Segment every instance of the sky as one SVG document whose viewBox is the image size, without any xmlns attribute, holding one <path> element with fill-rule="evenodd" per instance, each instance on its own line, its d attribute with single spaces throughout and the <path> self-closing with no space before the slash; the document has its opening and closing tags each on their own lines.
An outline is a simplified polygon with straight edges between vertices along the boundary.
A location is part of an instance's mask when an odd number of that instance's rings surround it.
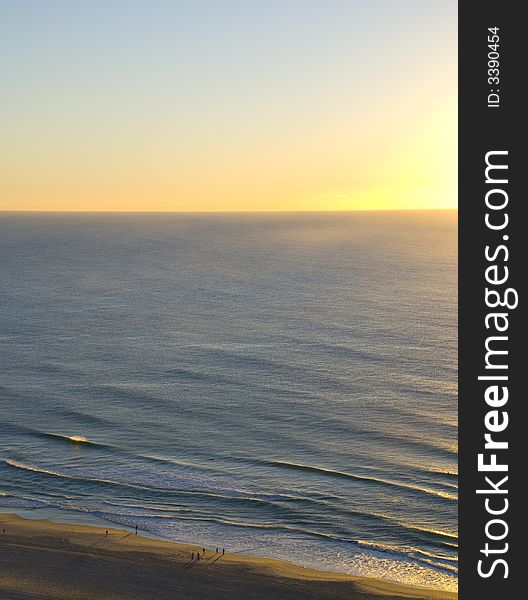
<svg viewBox="0 0 528 600">
<path fill-rule="evenodd" d="M 264 211 L 456 208 L 457 84 L 457 0 L 119 0 L 0 0 L 0 71 L 3 85 L 0 107 L 0 210 L 147 211 Z"/>
</svg>

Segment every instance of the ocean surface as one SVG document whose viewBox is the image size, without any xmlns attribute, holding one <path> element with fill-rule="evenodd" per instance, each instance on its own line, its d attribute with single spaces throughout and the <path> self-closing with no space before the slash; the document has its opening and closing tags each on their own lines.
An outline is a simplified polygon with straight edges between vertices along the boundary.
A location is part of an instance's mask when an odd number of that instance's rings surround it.
<svg viewBox="0 0 528 600">
<path fill-rule="evenodd" d="M 0 507 L 38 515 L 64 511 L 74 520 L 91 515 L 170 539 L 236 552 L 287 559 L 297 564 L 446 589 L 457 588 L 457 277 L 456 212 L 207 215 L 185 214 L 0 214 Z"/>
</svg>

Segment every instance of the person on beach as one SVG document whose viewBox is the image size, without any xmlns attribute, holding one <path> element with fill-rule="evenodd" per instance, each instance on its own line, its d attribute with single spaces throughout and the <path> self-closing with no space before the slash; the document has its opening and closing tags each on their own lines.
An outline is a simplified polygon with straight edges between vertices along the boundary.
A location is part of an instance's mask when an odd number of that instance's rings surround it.
<svg viewBox="0 0 528 600">
<path fill-rule="evenodd" d="M 225 555 L 225 548 L 223 548 L 222 551 L 222 555 Z"/>
<path fill-rule="evenodd" d="M 105 531 L 105 536 L 108 537 L 108 530 Z"/>
<path fill-rule="evenodd" d="M 216 548 L 216 552 L 214 553 L 218 554 L 219 550 L 217 546 Z"/>
<path fill-rule="evenodd" d="M 135 533 L 137 536 L 138 528 L 137 523 L 135 526 Z"/>
<path fill-rule="evenodd" d="M 205 556 L 206 551 L 205 548 L 202 548 L 202 551 Z"/>
<path fill-rule="evenodd" d="M 194 560 L 194 550 L 191 555 L 191 560 Z"/>
<path fill-rule="evenodd" d="M 197 552 L 197 559 L 198 563 L 200 559 L 200 554 L 201 553 Z"/>
</svg>

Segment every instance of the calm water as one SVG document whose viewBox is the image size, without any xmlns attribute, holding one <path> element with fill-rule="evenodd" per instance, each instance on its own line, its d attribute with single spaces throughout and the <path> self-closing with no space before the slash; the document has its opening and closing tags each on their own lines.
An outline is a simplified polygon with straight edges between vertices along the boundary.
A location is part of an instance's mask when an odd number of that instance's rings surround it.
<svg viewBox="0 0 528 600">
<path fill-rule="evenodd" d="M 0 215 L 0 367 L 0 508 L 59 509 L 94 515 L 180 541 L 245 553 L 284 558 L 300 564 L 450 589 L 456 586 L 457 549 L 456 212 L 298 215 Z M 73 444 L 71 435 L 87 440 Z"/>
</svg>

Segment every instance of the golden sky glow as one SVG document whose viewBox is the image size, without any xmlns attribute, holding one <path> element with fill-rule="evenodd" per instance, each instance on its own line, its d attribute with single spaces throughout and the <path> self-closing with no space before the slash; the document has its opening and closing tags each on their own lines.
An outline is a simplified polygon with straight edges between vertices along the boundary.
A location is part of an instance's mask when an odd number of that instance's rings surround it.
<svg viewBox="0 0 528 600">
<path fill-rule="evenodd" d="M 3 72 L 7 72 L 5 111 L 0 117 L 3 133 L 0 145 L 0 210 L 150 210 L 155 211 L 334 210 L 456 207 L 456 2 L 401 0 L 306 2 L 205 2 L 202 12 L 190 2 L 140 2 L 131 4 L 101 2 L 78 3 L 50 0 L 23 11 L 16 2 L 6 5 L 0 38 Z"/>
</svg>

